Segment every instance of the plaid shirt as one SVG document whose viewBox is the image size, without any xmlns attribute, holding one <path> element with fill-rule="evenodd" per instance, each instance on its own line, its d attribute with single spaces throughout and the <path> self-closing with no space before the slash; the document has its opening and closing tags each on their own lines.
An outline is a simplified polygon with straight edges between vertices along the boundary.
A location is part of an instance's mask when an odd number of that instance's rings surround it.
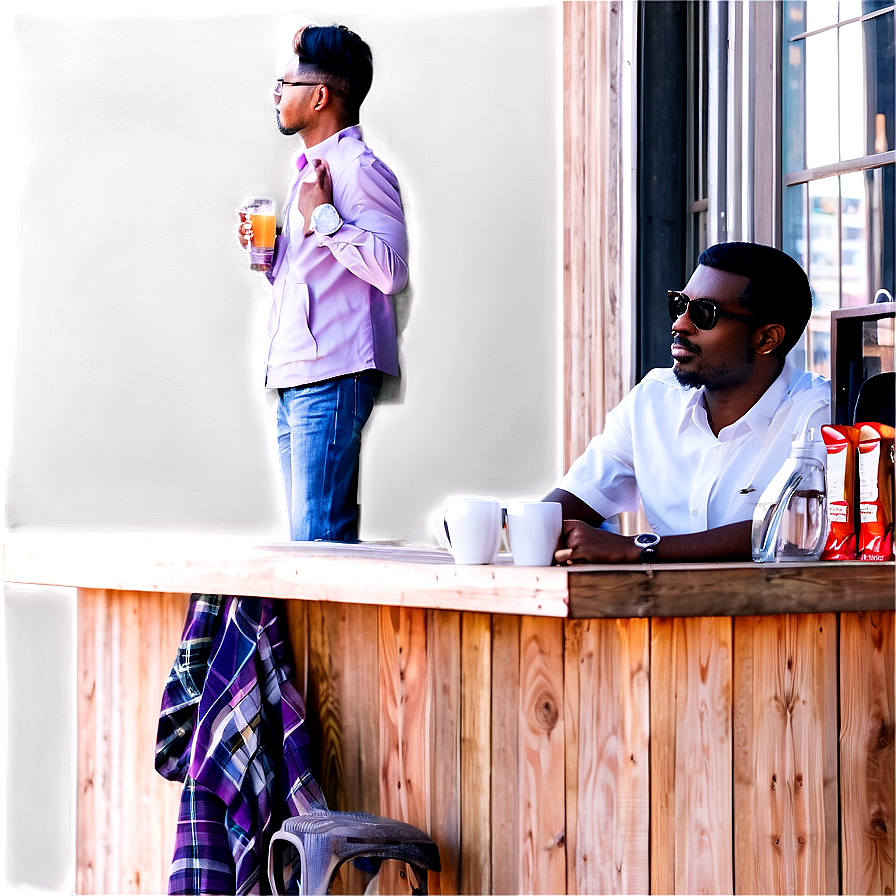
<svg viewBox="0 0 896 896">
<path fill-rule="evenodd" d="M 179 651 L 163 693 L 156 748 L 156 768 L 165 778 L 184 781 L 168 893 L 260 893 L 269 839 L 284 819 L 326 806 L 324 798 L 311 773 L 309 738 L 304 726 L 305 705 L 290 681 L 289 649 L 280 632 L 276 601 L 269 599 L 193 594 Z"/>
</svg>

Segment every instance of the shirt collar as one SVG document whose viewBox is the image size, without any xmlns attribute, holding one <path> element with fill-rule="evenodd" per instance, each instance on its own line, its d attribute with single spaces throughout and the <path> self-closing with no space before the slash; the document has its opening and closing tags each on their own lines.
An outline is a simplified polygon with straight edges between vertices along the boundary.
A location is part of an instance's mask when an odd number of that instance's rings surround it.
<svg viewBox="0 0 896 896">
<path fill-rule="evenodd" d="M 779 408 L 789 396 L 793 383 L 799 374 L 793 361 L 785 357 L 785 363 L 779 375 L 757 402 L 753 406 L 734 426 L 746 425 L 754 432 L 767 430 Z"/>
<path fill-rule="evenodd" d="M 303 150 L 299 151 L 295 157 L 295 166 L 299 171 L 303 171 L 309 159 L 325 157 L 344 137 L 353 137 L 359 140 L 363 140 L 361 126 L 356 124 L 343 129 L 337 132 L 319 143 L 312 146 L 308 146 Z"/>
<path fill-rule="evenodd" d="M 748 432 L 766 432 L 778 410 L 789 396 L 794 384 L 801 374 L 788 354 L 783 368 L 779 375 L 755 404 L 741 418 L 720 431 L 718 440 L 723 441 L 737 437 Z M 710 433 L 704 398 L 705 386 L 692 390 L 683 408 L 679 433 L 691 422 Z"/>
</svg>

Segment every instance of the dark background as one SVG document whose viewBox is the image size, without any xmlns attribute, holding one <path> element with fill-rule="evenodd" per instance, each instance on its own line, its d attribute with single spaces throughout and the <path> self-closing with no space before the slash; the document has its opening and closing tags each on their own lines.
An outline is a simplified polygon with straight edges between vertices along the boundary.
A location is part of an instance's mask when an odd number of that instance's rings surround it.
<svg viewBox="0 0 896 896">
<path fill-rule="evenodd" d="M 150 4 L 4 4 L 3 505 L 5 533 L 20 536 L 217 536 L 283 538 L 281 503 L 271 438 L 271 403 L 263 388 L 260 327 L 268 295 L 235 242 L 236 208 L 250 195 L 271 195 L 281 208 L 289 192 L 298 142 L 275 131 L 271 93 L 296 24 L 337 20 L 364 35 L 373 52 L 377 82 L 362 115 L 365 139 L 398 175 L 411 234 L 411 278 L 401 343 L 402 379 L 391 400 L 378 406 L 364 436 L 361 496 L 362 540 L 435 543 L 431 520 L 449 494 L 537 498 L 552 488 L 559 474 L 558 411 L 559 3 Z M 72 856 L 63 828 L 71 812 L 72 602 L 67 593 L 7 588 L 3 611 L 4 738 L 3 862 L 8 880 L 33 888 L 64 887 Z"/>
</svg>

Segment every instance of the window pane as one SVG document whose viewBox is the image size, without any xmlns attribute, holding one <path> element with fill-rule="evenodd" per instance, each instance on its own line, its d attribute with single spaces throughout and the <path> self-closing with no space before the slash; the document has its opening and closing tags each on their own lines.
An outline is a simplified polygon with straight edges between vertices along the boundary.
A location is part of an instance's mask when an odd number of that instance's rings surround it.
<svg viewBox="0 0 896 896">
<path fill-rule="evenodd" d="M 867 79 L 866 98 L 867 119 L 866 124 L 867 140 L 867 153 L 883 152 L 894 149 L 894 92 L 896 88 L 896 64 L 894 58 L 894 11 L 890 12 L 862 22 L 864 33 L 865 70 Z"/>
<path fill-rule="evenodd" d="M 851 19 L 859 17 L 867 11 L 862 8 L 867 4 L 860 0 L 840 0 L 839 9 L 839 21 L 843 22 Z"/>
<path fill-rule="evenodd" d="M 839 162 L 839 139 L 836 100 L 838 93 L 837 62 L 838 52 L 837 28 L 806 38 L 806 162 L 808 169 Z"/>
<path fill-rule="evenodd" d="M 877 290 L 883 288 L 887 289 L 891 296 L 896 297 L 896 232 L 896 171 L 892 164 L 884 167 L 864 172 L 868 210 L 867 240 L 870 247 L 870 301 Z"/>
<path fill-rule="evenodd" d="M 837 0 L 813 0 L 807 4 L 807 25 L 806 30 L 810 31 L 834 24 L 838 21 L 838 4 Z"/>
<path fill-rule="evenodd" d="M 842 286 L 841 307 L 851 307 L 870 303 L 874 297 L 869 292 L 868 235 L 867 230 L 869 221 L 867 212 L 866 193 L 866 180 L 863 173 L 857 172 L 841 176 L 841 246 Z"/>
<path fill-rule="evenodd" d="M 862 23 L 856 22 L 839 28 L 840 53 L 840 160 L 854 159 L 865 155 L 866 137 L 866 120 L 865 111 L 867 104 L 865 81 Z"/>
<path fill-rule="evenodd" d="M 783 200 L 784 207 L 783 212 L 783 250 L 796 260 L 807 272 L 809 269 L 807 251 L 807 214 L 806 210 L 807 196 L 807 184 L 801 184 L 785 188 Z"/>
<path fill-rule="evenodd" d="M 839 208 L 839 178 L 834 177 L 808 183 L 809 222 L 808 227 L 809 262 L 808 273 L 813 293 L 813 311 L 807 334 L 808 350 L 807 364 L 812 370 L 829 375 L 830 367 L 830 312 L 840 306 Z"/>
<path fill-rule="evenodd" d="M 806 0 L 785 0 L 784 5 L 784 39 L 786 40 L 793 36 L 806 32 L 806 10 L 807 4 Z"/>
<path fill-rule="evenodd" d="M 835 177 L 809 182 L 809 274 L 818 307 L 830 311 L 840 306 L 840 295 L 839 244 L 838 233 L 839 179 Z"/>
<path fill-rule="evenodd" d="M 782 90 L 783 136 L 782 145 L 782 161 L 785 173 L 806 169 L 805 152 L 805 39 L 789 40 L 794 36 L 805 31 L 805 2 L 784 2 L 784 16 Z"/>
</svg>

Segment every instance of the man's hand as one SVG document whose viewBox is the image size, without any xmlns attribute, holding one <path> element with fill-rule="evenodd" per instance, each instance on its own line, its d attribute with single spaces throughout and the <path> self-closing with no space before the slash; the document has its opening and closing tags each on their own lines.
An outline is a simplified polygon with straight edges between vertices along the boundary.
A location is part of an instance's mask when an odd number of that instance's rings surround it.
<svg viewBox="0 0 896 896">
<path fill-rule="evenodd" d="M 237 234 L 240 244 L 243 249 L 247 249 L 253 232 L 249 212 L 246 207 L 242 207 L 238 210 L 239 222 Z"/>
<path fill-rule="evenodd" d="M 305 229 L 305 235 L 312 233 L 311 226 L 311 216 L 314 209 L 318 206 L 324 204 L 332 204 L 333 194 L 332 181 L 327 160 L 315 159 L 311 161 L 312 172 L 300 186 L 298 194 L 298 208 L 304 219 Z"/>
<path fill-rule="evenodd" d="M 632 538 L 592 527 L 579 520 L 564 520 L 561 536 L 561 544 L 566 545 L 555 552 L 554 559 L 555 564 L 569 564 L 578 562 L 607 563 L 639 563 L 641 553 Z"/>
</svg>

